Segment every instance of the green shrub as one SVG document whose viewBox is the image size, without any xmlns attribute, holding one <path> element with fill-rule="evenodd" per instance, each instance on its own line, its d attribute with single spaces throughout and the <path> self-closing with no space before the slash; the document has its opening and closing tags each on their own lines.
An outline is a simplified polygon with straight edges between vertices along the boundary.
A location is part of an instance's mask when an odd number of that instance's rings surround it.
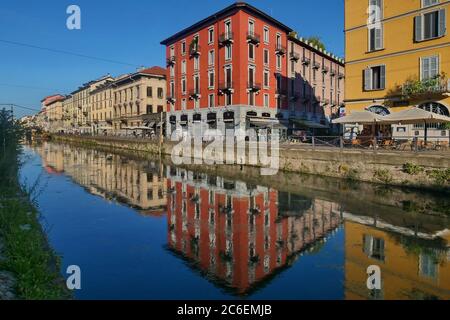
<svg viewBox="0 0 450 320">
<path fill-rule="evenodd" d="M 403 172 L 412 175 L 416 175 L 423 172 L 424 170 L 424 168 L 418 165 L 411 163 L 405 163 L 403 166 Z"/>
<path fill-rule="evenodd" d="M 441 185 L 443 185 L 450 184 L 450 167 L 449 169 L 445 169 L 441 170 L 437 169 L 427 172 L 429 177 L 434 180 L 436 184 Z"/>
<path fill-rule="evenodd" d="M 393 177 L 389 170 L 385 169 L 376 169 L 374 173 L 374 177 L 376 180 L 385 184 L 389 184 L 393 181 Z"/>
</svg>

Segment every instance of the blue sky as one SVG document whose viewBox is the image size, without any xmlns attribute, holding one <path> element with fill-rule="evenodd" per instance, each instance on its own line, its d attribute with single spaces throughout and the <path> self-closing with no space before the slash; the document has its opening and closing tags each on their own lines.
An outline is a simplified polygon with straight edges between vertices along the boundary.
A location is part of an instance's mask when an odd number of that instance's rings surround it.
<svg viewBox="0 0 450 320">
<path fill-rule="evenodd" d="M 3 0 L 0 4 L 0 103 L 11 103 L 39 109 L 41 98 L 52 93 L 68 94 L 83 83 L 108 73 L 117 75 L 135 71 L 137 66 L 164 66 L 165 52 L 159 41 L 236 1 L 229 0 L 191 0 L 187 1 L 173 0 L 134 0 L 120 1 L 92 0 L 42 0 L 38 1 L 22 0 Z M 340 56 L 344 57 L 344 9 L 342 0 L 249 0 L 247 2 L 266 12 L 290 27 L 298 31 L 301 36 L 317 35 L 321 37 L 328 50 Z M 2 40 L 18 42 L 128 63 L 131 65 L 110 63 L 4 43 Z M 72 4 L 80 5 L 82 16 L 82 30 L 67 30 L 66 25 L 66 8 Z M 16 114 L 20 116 L 34 113 L 31 111 L 16 109 Z"/>
</svg>

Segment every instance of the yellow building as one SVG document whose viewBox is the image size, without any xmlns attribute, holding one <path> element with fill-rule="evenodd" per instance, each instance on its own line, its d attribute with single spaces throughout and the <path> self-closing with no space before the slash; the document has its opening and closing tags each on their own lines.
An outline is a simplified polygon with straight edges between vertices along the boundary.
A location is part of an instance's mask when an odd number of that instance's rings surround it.
<svg viewBox="0 0 450 320">
<path fill-rule="evenodd" d="M 91 106 L 91 114 L 93 130 L 93 134 L 97 135 L 101 135 L 111 133 L 113 128 L 112 124 L 113 114 L 113 80 L 109 80 L 105 82 L 100 84 L 94 89 L 90 92 Z"/>
<path fill-rule="evenodd" d="M 71 133 L 72 131 L 74 121 L 73 116 L 74 112 L 73 97 L 72 95 L 67 95 L 69 96 L 66 96 L 62 103 L 62 112 L 63 112 L 62 116 L 63 124 L 63 128 L 65 133 Z"/>
<path fill-rule="evenodd" d="M 367 110 L 381 114 L 387 114 L 416 106 L 434 112 L 449 115 L 450 107 L 450 84 L 448 77 L 450 70 L 450 37 L 448 33 L 450 1 L 444 0 L 345 0 L 346 75 L 345 92 L 345 111 L 348 115 L 353 111 Z M 393 126 L 393 135 L 423 135 L 423 126 Z M 448 140 L 448 131 L 443 130 L 442 125 L 432 125 L 429 133 L 430 137 L 439 137 Z"/>
</svg>

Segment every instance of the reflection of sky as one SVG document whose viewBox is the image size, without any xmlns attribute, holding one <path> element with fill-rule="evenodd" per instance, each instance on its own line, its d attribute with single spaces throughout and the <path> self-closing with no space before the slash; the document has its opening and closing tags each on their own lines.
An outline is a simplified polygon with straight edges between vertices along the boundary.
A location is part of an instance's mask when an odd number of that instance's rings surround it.
<svg viewBox="0 0 450 320">
<path fill-rule="evenodd" d="M 82 187 L 73 183 L 69 177 L 62 175 L 50 175 L 42 169 L 40 158 L 34 157 L 23 166 L 22 177 L 26 176 L 28 183 L 33 183 L 42 173 L 41 182 L 46 185 L 38 200 L 40 210 L 43 214 L 45 228 L 48 232 L 51 245 L 57 253 L 63 254 L 62 267 L 64 271 L 68 265 L 76 264 L 80 266 L 82 271 L 82 290 L 76 293 L 76 298 L 87 299 L 99 298 L 106 299 L 124 298 L 143 299 L 227 299 L 231 297 L 185 265 L 183 261 L 167 251 L 167 221 L 165 217 L 161 219 L 144 217 L 128 207 L 116 204 L 90 194 Z M 299 257 L 292 267 L 284 271 L 251 297 L 255 299 L 276 299 L 343 298 L 343 233 L 341 229 L 336 235 L 331 237 L 319 253 Z"/>
</svg>

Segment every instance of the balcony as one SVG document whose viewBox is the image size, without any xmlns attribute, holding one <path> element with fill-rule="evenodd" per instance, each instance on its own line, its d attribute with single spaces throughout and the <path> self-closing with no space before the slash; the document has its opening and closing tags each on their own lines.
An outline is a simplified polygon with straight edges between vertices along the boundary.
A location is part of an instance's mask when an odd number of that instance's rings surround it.
<svg viewBox="0 0 450 320">
<path fill-rule="evenodd" d="M 234 82 L 223 82 L 221 83 L 220 83 L 218 88 L 219 92 L 219 94 L 223 95 L 225 94 L 234 93 Z"/>
<path fill-rule="evenodd" d="M 194 43 L 192 44 L 191 45 L 189 50 L 190 54 L 190 58 L 191 57 L 199 56 L 200 54 L 201 47 L 198 44 Z"/>
<path fill-rule="evenodd" d="M 330 69 L 330 76 L 334 77 L 336 74 L 336 70 L 334 69 Z"/>
<path fill-rule="evenodd" d="M 176 62 L 176 57 L 174 56 L 172 56 L 168 58 L 167 59 L 166 63 L 168 67 L 173 66 L 174 66 Z"/>
<path fill-rule="evenodd" d="M 298 93 L 292 93 L 290 96 L 290 101 L 295 102 L 299 100 L 300 96 L 300 94 Z"/>
<path fill-rule="evenodd" d="M 330 102 L 330 106 L 333 107 L 337 106 L 337 101 L 335 100 L 331 100 Z"/>
<path fill-rule="evenodd" d="M 287 95 L 287 90 L 286 90 L 282 88 L 276 88 L 275 93 L 277 97 L 286 97 Z"/>
<path fill-rule="evenodd" d="M 193 89 L 189 90 L 189 98 L 192 100 L 196 100 L 201 98 L 200 90 L 197 88 L 198 89 Z"/>
<path fill-rule="evenodd" d="M 219 45 L 224 46 L 226 45 L 234 42 L 234 33 L 232 32 L 224 32 L 226 33 L 222 33 L 219 37 Z"/>
<path fill-rule="evenodd" d="M 446 79 L 443 75 L 431 79 L 421 80 L 409 80 L 401 86 L 403 96 L 411 98 L 418 97 L 438 95 L 450 96 L 450 79 Z"/>
<path fill-rule="evenodd" d="M 341 72 L 339 72 L 338 75 L 338 79 L 344 79 L 345 77 L 345 75 Z"/>
<path fill-rule="evenodd" d="M 326 74 L 327 73 L 329 72 L 330 68 L 324 65 L 323 67 L 322 65 L 322 73 Z"/>
<path fill-rule="evenodd" d="M 250 43 L 257 45 L 260 43 L 260 35 L 254 32 L 248 32 L 247 35 L 247 42 Z"/>
<path fill-rule="evenodd" d="M 307 102 L 311 101 L 311 95 L 307 94 L 302 97 L 302 102 L 305 103 L 309 103 Z"/>
<path fill-rule="evenodd" d="M 316 70 L 320 68 L 320 63 L 314 61 L 312 65 L 314 70 L 315 68 Z"/>
<path fill-rule="evenodd" d="M 261 83 L 252 82 L 248 82 L 247 85 L 247 90 L 250 92 L 259 92 L 261 89 Z"/>
<path fill-rule="evenodd" d="M 305 65 L 310 65 L 311 61 L 311 59 L 306 57 L 303 57 L 302 60 L 302 64 Z"/>
<path fill-rule="evenodd" d="M 176 99 L 174 95 L 168 95 L 166 99 L 168 103 L 173 104 L 176 102 Z"/>
<path fill-rule="evenodd" d="M 281 55 L 281 56 L 286 54 L 286 47 L 280 44 L 277 44 L 275 48 L 275 52 L 277 55 Z"/>
<path fill-rule="evenodd" d="M 300 55 L 296 52 L 290 52 L 289 55 L 290 60 L 293 61 L 298 61 L 300 59 Z"/>
<path fill-rule="evenodd" d="M 321 106 L 325 106 L 329 104 L 330 102 L 330 100 L 325 98 L 322 98 L 320 101 Z"/>
</svg>

